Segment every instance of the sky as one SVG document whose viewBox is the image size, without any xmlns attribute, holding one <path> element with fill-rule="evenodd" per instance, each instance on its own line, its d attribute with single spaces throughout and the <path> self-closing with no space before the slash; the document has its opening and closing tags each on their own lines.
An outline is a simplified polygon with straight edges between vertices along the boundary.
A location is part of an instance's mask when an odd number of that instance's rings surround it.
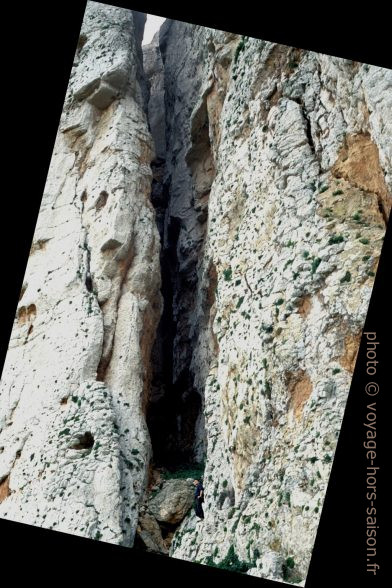
<svg viewBox="0 0 392 588">
<path fill-rule="evenodd" d="M 160 27 L 165 19 L 165 18 L 149 14 L 147 14 L 147 18 L 144 31 L 144 35 L 142 45 L 149 44 L 152 40 L 155 33 Z"/>
</svg>

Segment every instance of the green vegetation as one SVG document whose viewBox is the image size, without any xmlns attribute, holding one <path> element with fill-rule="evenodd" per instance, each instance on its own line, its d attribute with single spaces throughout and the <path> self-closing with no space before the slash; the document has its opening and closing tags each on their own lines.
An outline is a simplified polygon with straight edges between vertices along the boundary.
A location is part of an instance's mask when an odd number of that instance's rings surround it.
<svg viewBox="0 0 392 588">
<path fill-rule="evenodd" d="M 248 563 L 240 560 L 238 556 L 235 552 L 233 544 L 231 545 L 224 559 L 220 563 L 216 564 L 213 561 L 212 556 L 208 557 L 205 563 L 214 567 L 242 573 L 246 573 L 250 569 L 251 565 Z"/>
<path fill-rule="evenodd" d="M 360 240 L 359 238 L 360 243 L 364 244 L 365 245 L 369 244 L 369 240 L 365 238 L 361 238 Z"/>
<path fill-rule="evenodd" d="M 270 382 L 268 381 L 266 381 L 265 386 L 265 393 L 266 397 L 270 399 L 271 397 L 272 388 Z"/>
<path fill-rule="evenodd" d="M 163 478 L 167 480 L 168 479 L 185 479 L 190 478 L 197 479 L 201 478 L 204 472 L 205 464 L 193 463 L 195 464 L 190 464 L 179 467 L 176 471 L 168 471 L 163 474 Z"/>
<path fill-rule="evenodd" d="M 325 185 L 323 186 L 319 189 L 320 194 L 321 193 L 322 193 L 326 191 L 329 187 L 328 185 Z"/>
<path fill-rule="evenodd" d="M 313 259 L 311 267 L 311 272 L 313 275 L 320 264 L 321 263 L 321 259 L 317 257 Z"/>
<path fill-rule="evenodd" d="M 225 281 L 230 281 L 232 278 L 232 269 L 230 268 L 228 268 L 224 270 L 223 273 Z"/>
<path fill-rule="evenodd" d="M 294 572 L 295 562 L 293 558 L 292 557 L 288 557 L 285 562 L 285 563 L 282 564 L 282 576 L 284 581 L 292 583 L 298 583 L 302 581 L 302 579 L 299 575 L 299 574 Z"/>
<path fill-rule="evenodd" d="M 346 271 L 345 275 L 340 279 L 340 283 L 349 282 L 350 282 L 351 278 L 351 273 L 348 271 Z"/>
<path fill-rule="evenodd" d="M 344 237 L 341 235 L 335 235 L 331 236 L 328 242 L 329 245 L 340 243 L 344 241 Z"/>
<path fill-rule="evenodd" d="M 265 332 L 270 333 L 273 331 L 273 326 L 269 325 L 269 327 L 267 324 L 267 326 L 263 324 L 262 323 L 262 327 L 261 327 Z"/>
<path fill-rule="evenodd" d="M 333 192 L 333 196 L 336 196 L 344 194 L 342 193 L 344 192 L 340 189 L 337 190 Z"/>
<path fill-rule="evenodd" d="M 234 59 L 234 63 L 236 63 L 238 59 L 240 53 L 245 47 L 245 36 L 242 36 L 242 38 L 237 47 L 235 53 Z"/>
<path fill-rule="evenodd" d="M 236 307 L 237 308 L 239 308 L 241 305 L 244 299 L 244 296 L 241 296 L 238 300 Z"/>
</svg>

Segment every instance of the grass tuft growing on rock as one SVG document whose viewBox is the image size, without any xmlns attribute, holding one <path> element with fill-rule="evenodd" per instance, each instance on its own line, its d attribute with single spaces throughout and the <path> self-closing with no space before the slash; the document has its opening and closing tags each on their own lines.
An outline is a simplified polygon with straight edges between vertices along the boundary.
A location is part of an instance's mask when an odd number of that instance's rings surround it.
<svg viewBox="0 0 392 588">
<path fill-rule="evenodd" d="M 233 544 L 231 545 L 224 559 L 220 563 L 215 563 L 212 556 L 209 556 L 205 562 L 208 565 L 219 568 L 242 573 L 246 573 L 252 566 L 247 562 L 240 560 L 238 556 L 235 552 Z"/>
</svg>

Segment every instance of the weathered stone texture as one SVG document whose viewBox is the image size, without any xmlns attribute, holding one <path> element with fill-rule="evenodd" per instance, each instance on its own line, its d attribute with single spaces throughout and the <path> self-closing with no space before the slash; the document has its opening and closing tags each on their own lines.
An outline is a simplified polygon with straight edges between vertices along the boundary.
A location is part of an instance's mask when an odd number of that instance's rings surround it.
<svg viewBox="0 0 392 588">
<path fill-rule="evenodd" d="M 190 560 L 222 562 L 232 543 L 241 561 L 247 561 L 250 575 L 281 579 L 288 573 L 292 582 L 303 583 L 306 576 L 351 379 L 391 203 L 391 162 L 390 143 L 392 74 L 385 69 L 175 22 L 167 23 L 161 34 L 165 79 L 168 149 L 167 182 L 172 192 L 167 215 L 181 219 L 177 248 L 180 272 L 187 276 L 189 287 L 176 289 L 174 311 L 179 316 L 174 355 L 178 372 L 190 356 L 193 381 L 203 400 L 203 413 L 196 436 L 195 456 L 206 445 L 204 533 L 194 532 L 194 514 L 189 515 L 175 533 L 169 554 Z M 284 572 L 286 558 L 293 558 L 295 566 Z"/>
<path fill-rule="evenodd" d="M 166 21 L 151 45 L 141 50 L 142 14 L 88 2 L 2 377 L 0 403 L 0 513 L 2 517 L 116 543 L 138 546 L 192 561 L 220 564 L 233 550 L 251 575 L 304 585 L 391 205 L 392 71 L 180 22 Z M 153 458 L 163 459 L 174 449 L 200 463 L 205 459 L 205 521 L 196 527 L 191 480 L 162 480 Z M 161 278 L 167 298 L 163 308 Z"/>
<path fill-rule="evenodd" d="M 142 91 L 137 79 L 142 77 L 140 41 L 141 15 L 137 15 L 137 31 L 134 25 L 135 15 L 129 11 L 92 2 L 88 2 L 34 236 L 1 383 L 0 420 L 0 481 L 7 481 L 7 491 L 1 490 L 0 516 L 14 520 L 116 543 L 132 544 L 137 524 L 139 502 L 144 494 L 151 447 L 145 420 L 145 408 L 150 378 L 149 356 L 161 309 L 159 258 L 159 237 L 150 200 L 152 141 L 148 128 Z"/>
</svg>

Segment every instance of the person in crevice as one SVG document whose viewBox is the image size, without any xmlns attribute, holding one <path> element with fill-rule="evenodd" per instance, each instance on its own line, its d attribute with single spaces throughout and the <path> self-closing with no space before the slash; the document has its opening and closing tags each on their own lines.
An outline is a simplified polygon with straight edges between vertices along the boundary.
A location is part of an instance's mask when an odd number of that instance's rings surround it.
<svg viewBox="0 0 392 588">
<path fill-rule="evenodd" d="M 204 488 L 200 480 L 194 479 L 193 483 L 195 487 L 195 492 L 194 496 L 195 502 L 195 511 L 196 515 L 200 520 L 197 522 L 201 522 L 204 518 L 204 514 L 202 506 L 202 504 L 204 501 Z"/>
</svg>

